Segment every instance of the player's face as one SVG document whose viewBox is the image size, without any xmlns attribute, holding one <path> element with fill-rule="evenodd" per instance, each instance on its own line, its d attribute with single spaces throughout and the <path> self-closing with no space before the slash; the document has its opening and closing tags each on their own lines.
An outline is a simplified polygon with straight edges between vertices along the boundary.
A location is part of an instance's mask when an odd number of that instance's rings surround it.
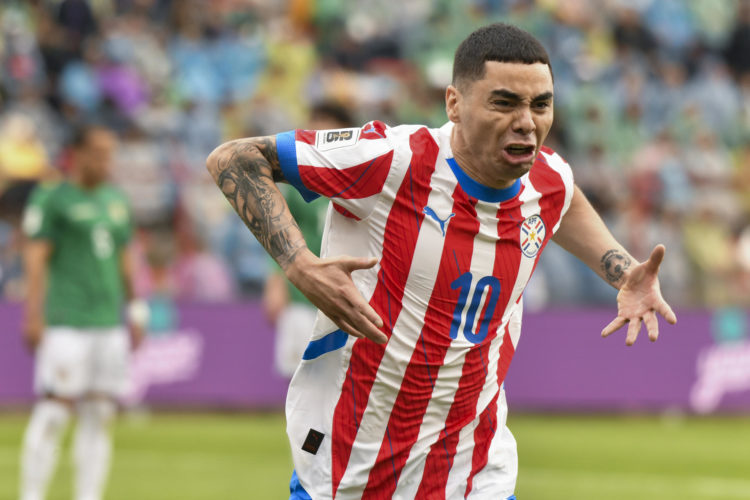
<svg viewBox="0 0 750 500">
<path fill-rule="evenodd" d="M 109 175 L 109 170 L 115 150 L 117 141 L 114 134 L 104 129 L 94 129 L 88 132 L 85 142 L 76 152 L 76 161 L 80 176 L 84 183 L 88 185 L 95 185 L 105 181 Z"/>
<path fill-rule="evenodd" d="M 446 107 L 449 119 L 455 123 L 451 145 L 457 161 L 471 175 L 484 184 L 496 188 L 506 187 L 529 171 L 553 123 L 553 82 L 549 67 L 542 63 L 529 64 L 486 61 L 484 78 L 455 87 L 449 86 L 446 95 Z"/>
</svg>

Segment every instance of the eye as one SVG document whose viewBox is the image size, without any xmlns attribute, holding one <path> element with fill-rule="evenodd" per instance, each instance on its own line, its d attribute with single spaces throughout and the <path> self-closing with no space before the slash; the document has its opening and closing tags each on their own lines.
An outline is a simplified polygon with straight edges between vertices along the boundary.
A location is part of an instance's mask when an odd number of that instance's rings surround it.
<svg viewBox="0 0 750 500">
<path fill-rule="evenodd" d="M 500 107 L 507 107 L 511 106 L 511 102 L 507 100 L 495 100 L 491 103 L 493 103 L 493 105 Z"/>
<path fill-rule="evenodd" d="M 533 107 L 537 109 L 545 109 L 550 107 L 551 103 L 548 101 L 540 101 L 533 104 Z"/>
</svg>

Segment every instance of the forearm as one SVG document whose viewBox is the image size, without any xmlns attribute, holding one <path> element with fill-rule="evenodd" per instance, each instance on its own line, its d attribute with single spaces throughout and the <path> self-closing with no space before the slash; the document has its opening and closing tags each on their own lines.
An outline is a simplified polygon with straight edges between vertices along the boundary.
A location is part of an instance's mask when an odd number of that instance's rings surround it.
<svg viewBox="0 0 750 500">
<path fill-rule="evenodd" d="M 571 205 L 553 239 L 557 243 L 566 250 L 581 260 L 603 279 L 617 289 L 621 287 L 631 269 L 638 263 L 614 237 L 580 190 L 577 186 Z"/>
<path fill-rule="evenodd" d="M 211 153 L 207 160 L 207 168 L 231 205 L 261 244 L 285 271 L 296 258 L 307 249 L 302 233 L 290 212 L 283 196 L 276 185 L 277 181 L 283 180 L 276 151 L 275 139 L 271 137 L 262 137 L 233 141 L 224 144 Z"/>
<path fill-rule="evenodd" d="M 120 258 L 120 271 L 124 294 L 126 301 L 131 301 L 136 298 L 134 285 L 135 279 L 135 267 L 133 259 L 133 251 L 132 246 L 128 246 L 121 251 Z"/>
<path fill-rule="evenodd" d="M 34 319 L 42 319 L 44 316 L 44 310 L 47 276 L 47 262 L 50 251 L 49 243 L 40 241 L 29 241 L 24 248 L 24 271 L 26 278 L 26 291 L 24 305 L 24 313 L 27 321 Z"/>
</svg>

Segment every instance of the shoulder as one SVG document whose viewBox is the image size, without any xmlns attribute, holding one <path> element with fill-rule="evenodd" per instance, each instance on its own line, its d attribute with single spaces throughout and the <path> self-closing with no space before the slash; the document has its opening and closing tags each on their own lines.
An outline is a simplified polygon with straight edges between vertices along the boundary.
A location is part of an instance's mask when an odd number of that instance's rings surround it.
<svg viewBox="0 0 750 500">
<path fill-rule="evenodd" d="M 37 184 L 31 192 L 28 204 L 41 206 L 42 205 L 47 205 L 52 200 L 61 196 L 63 196 L 67 186 L 67 182 L 57 181 L 47 181 Z"/>
<path fill-rule="evenodd" d="M 107 184 L 105 189 L 107 190 L 108 195 L 117 200 L 127 203 L 129 200 L 125 193 L 120 187 L 113 184 Z"/>
<path fill-rule="evenodd" d="M 559 175 L 566 184 L 573 181 L 573 173 L 571 168 L 567 161 L 560 154 L 550 147 L 542 146 L 535 167 L 537 171 L 548 170 L 554 172 Z"/>
<path fill-rule="evenodd" d="M 566 166 L 570 169 L 569 165 L 562 155 L 553 149 L 547 146 L 542 146 L 540 150 L 540 155 L 544 157 L 550 166 L 557 167 Z"/>
<path fill-rule="evenodd" d="M 423 130 L 436 137 L 439 129 L 431 129 L 425 125 L 417 124 L 403 124 L 391 126 L 379 120 L 375 120 L 366 123 L 360 129 L 359 139 L 372 140 L 382 139 L 401 140 L 408 140 L 413 134 Z"/>
<path fill-rule="evenodd" d="M 128 220 L 131 215 L 131 203 L 130 199 L 121 188 L 111 184 L 107 184 L 105 187 L 105 199 L 111 216 L 116 220 L 121 221 Z"/>
</svg>

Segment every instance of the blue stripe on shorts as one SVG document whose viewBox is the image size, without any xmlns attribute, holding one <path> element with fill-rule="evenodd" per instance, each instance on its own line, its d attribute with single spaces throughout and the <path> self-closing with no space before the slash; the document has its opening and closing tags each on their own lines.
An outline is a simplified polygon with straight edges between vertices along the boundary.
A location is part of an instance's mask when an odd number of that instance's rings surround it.
<svg viewBox="0 0 750 500">
<path fill-rule="evenodd" d="M 293 470 L 289 486 L 290 490 L 290 495 L 289 500 L 312 500 L 310 496 L 304 489 L 300 483 L 296 474 L 296 470 Z"/>
</svg>

